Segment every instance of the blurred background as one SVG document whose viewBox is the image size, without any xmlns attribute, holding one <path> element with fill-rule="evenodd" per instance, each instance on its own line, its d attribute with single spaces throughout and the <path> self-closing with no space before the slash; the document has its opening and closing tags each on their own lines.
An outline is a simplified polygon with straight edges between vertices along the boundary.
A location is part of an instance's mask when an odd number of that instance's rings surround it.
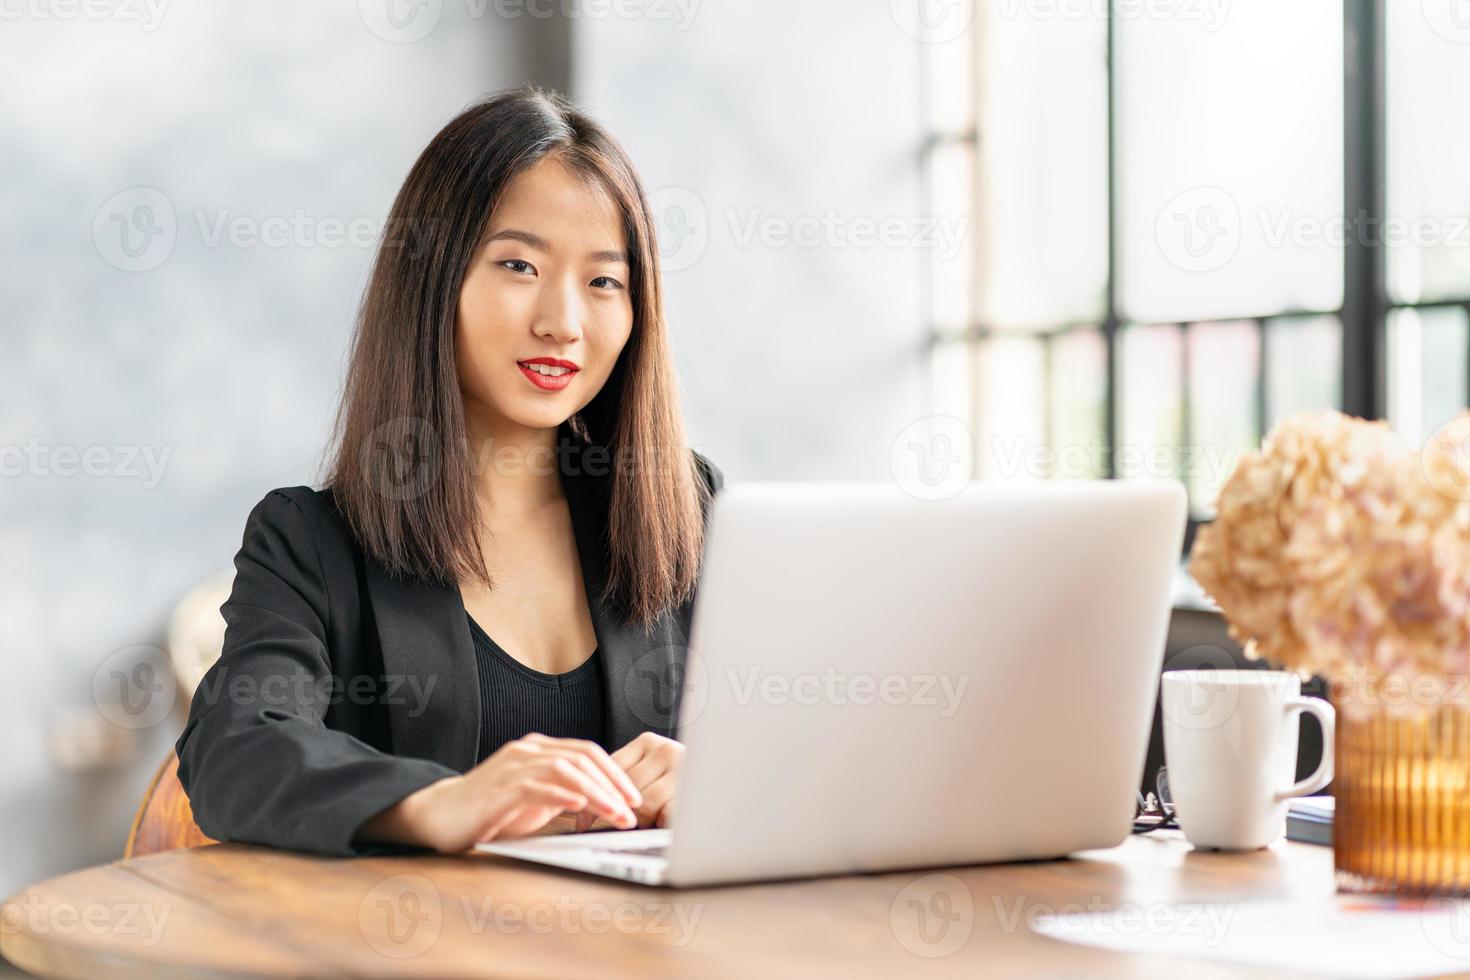
<svg viewBox="0 0 1470 980">
<path fill-rule="evenodd" d="M 499 87 L 528 81 L 566 92 L 629 147 L 659 219 L 668 306 L 692 443 L 734 479 L 951 480 L 1164 476 L 1184 480 L 1201 521 L 1235 457 L 1289 412 L 1329 406 L 1390 421 L 1419 443 L 1470 401 L 1470 134 L 1458 102 L 1470 86 L 1470 2 L 1448 0 L 612 0 L 0 0 L 0 194 L 5 261 L 0 274 L 0 738 L 8 763 L 0 789 L 0 895 L 47 876 L 120 857 L 136 803 L 182 725 L 192 650 L 206 647 L 248 509 L 272 487 L 317 483 L 357 301 L 392 198 L 420 149 L 456 112 Z"/>
</svg>

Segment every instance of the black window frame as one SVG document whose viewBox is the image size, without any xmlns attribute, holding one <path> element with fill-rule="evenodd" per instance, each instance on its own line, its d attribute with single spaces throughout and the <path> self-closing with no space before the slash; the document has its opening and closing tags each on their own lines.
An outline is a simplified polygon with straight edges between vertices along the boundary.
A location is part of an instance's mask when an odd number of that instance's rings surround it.
<svg viewBox="0 0 1470 980">
<path fill-rule="evenodd" d="M 1387 281 L 1387 253 L 1379 235 L 1347 234 L 1344 251 L 1343 301 L 1337 309 L 1290 309 L 1259 316 L 1204 318 L 1149 326 L 1172 326 L 1181 333 L 1181 445 L 1192 445 L 1188 332 L 1196 325 L 1249 322 L 1255 326 L 1261 359 L 1252 394 L 1255 434 L 1258 443 L 1267 429 L 1267 376 L 1272 367 L 1265 336 L 1273 323 L 1324 316 L 1336 318 L 1341 327 L 1340 410 L 1369 420 L 1386 418 L 1387 342 L 1390 316 L 1398 310 L 1455 308 L 1463 310 L 1470 325 L 1470 298 L 1399 303 L 1390 298 Z M 1380 228 L 1387 219 L 1386 126 L 1387 110 L 1385 0 L 1343 0 L 1343 215 L 1350 229 Z M 1049 365 L 1055 339 L 1077 330 L 1099 332 L 1107 350 L 1103 426 L 1105 478 L 1118 477 L 1114 448 L 1120 444 L 1120 336 L 1130 324 L 1119 305 L 1118 102 L 1115 2 L 1108 0 L 1106 40 L 1107 263 L 1103 319 L 1061 324 L 1042 330 L 1015 331 L 975 322 L 958 331 L 930 323 L 929 347 L 960 341 L 971 347 L 995 337 L 1021 336 L 1041 342 L 1043 363 Z M 934 204 L 928 180 L 929 157 L 937 147 L 959 143 L 977 147 L 982 135 L 977 124 L 961 132 L 932 132 L 921 150 L 922 195 Z M 1192 512 L 1183 550 L 1188 551 L 1200 519 Z M 1043 421 L 1049 435 L 1054 427 L 1049 396 Z M 928 97 L 927 77 L 920 84 L 921 98 Z M 1470 388 L 1470 360 L 1466 363 L 1467 392 Z M 1049 370 L 1044 381 L 1049 394 L 1051 382 Z"/>
</svg>

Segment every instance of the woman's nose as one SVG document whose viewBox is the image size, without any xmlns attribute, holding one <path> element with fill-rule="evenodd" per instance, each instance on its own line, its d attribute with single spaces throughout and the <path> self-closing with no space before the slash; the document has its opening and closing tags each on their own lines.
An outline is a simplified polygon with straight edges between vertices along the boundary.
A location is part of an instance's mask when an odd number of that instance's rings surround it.
<svg viewBox="0 0 1470 980">
<path fill-rule="evenodd" d="M 536 326 L 537 334 L 560 343 L 570 343 L 580 338 L 585 309 L 575 283 L 563 283 L 543 291 Z"/>
</svg>

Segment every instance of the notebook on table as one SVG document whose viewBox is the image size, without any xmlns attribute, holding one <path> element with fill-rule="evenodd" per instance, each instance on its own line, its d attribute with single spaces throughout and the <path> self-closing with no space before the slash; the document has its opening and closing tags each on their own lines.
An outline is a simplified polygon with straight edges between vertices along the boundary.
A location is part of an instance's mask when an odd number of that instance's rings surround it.
<svg viewBox="0 0 1470 980">
<path fill-rule="evenodd" d="M 1331 846 L 1333 842 L 1333 822 L 1336 802 L 1332 796 L 1310 796 L 1295 799 L 1290 802 L 1288 810 L 1286 835 L 1289 840 Z"/>
</svg>

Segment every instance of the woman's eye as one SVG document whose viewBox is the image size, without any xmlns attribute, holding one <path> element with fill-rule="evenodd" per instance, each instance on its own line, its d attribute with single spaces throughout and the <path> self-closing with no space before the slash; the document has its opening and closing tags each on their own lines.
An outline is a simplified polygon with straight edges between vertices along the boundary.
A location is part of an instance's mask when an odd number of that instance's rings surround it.
<svg viewBox="0 0 1470 980">
<path fill-rule="evenodd" d="M 524 260 L 517 259 L 503 260 L 500 264 L 514 272 L 521 273 L 532 271 L 530 264 Z"/>
<path fill-rule="evenodd" d="M 622 288 L 622 283 L 611 277 L 604 276 L 596 278 L 592 282 L 593 286 L 600 289 L 618 289 Z"/>
</svg>

